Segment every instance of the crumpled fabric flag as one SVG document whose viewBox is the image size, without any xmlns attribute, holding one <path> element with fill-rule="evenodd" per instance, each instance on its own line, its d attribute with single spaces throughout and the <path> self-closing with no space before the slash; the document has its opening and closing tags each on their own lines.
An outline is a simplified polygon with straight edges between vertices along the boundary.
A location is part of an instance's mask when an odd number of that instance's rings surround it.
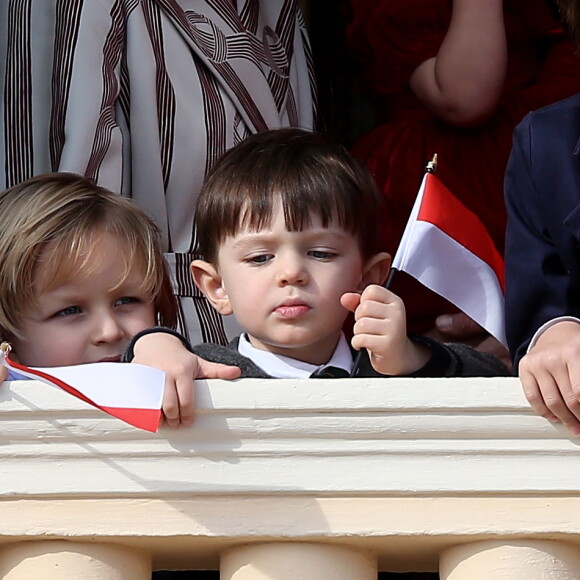
<svg viewBox="0 0 580 580">
<path fill-rule="evenodd" d="M 143 365 L 131 363 L 102 362 L 62 367 L 40 368 L 24 366 L 11 360 L 9 356 L 9 348 L 3 343 L 0 353 L 0 363 L 16 373 L 32 380 L 37 380 L 56 387 L 133 426 L 152 432 L 156 432 L 160 423 L 165 374 L 163 371 Z"/>
</svg>

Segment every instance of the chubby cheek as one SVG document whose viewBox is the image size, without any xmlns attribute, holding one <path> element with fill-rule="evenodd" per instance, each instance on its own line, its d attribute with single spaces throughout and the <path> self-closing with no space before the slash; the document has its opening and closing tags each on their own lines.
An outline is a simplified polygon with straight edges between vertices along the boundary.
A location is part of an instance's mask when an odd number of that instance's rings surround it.
<svg viewBox="0 0 580 580">
<path fill-rule="evenodd" d="M 236 318 L 242 326 L 253 325 L 264 317 L 266 310 L 266 297 L 260 294 L 257 288 L 254 293 L 249 293 L 244 296 L 237 295 L 229 296 L 230 306 Z"/>
<path fill-rule="evenodd" d="M 140 313 L 129 320 L 126 325 L 128 333 L 132 336 L 143 330 L 150 328 L 157 325 L 157 319 L 153 302 L 148 305 L 144 306 Z"/>
<path fill-rule="evenodd" d="M 357 293 L 362 292 L 362 278 L 359 276 L 354 276 L 350 277 L 338 275 L 333 282 L 328 286 L 326 294 L 327 296 L 332 295 L 338 302 L 343 294 L 352 292 Z"/>
<path fill-rule="evenodd" d="M 226 298 L 236 313 L 238 310 L 249 311 L 257 311 L 259 305 L 264 303 L 268 296 L 272 291 L 272 284 L 258 275 L 253 275 L 246 270 L 242 270 L 240 275 L 235 277 L 231 276 L 222 278 L 221 288 L 217 291 L 220 298 Z"/>
<path fill-rule="evenodd" d="M 75 353 L 67 349 L 62 345 L 57 345 L 53 343 L 36 343 L 33 348 L 27 343 L 17 343 L 13 346 L 17 361 L 27 366 L 42 367 L 68 366 L 74 364 L 78 364 L 75 358 Z"/>
<path fill-rule="evenodd" d="M 23 341 L 15 338 L 11 342 L 14 350 L 15 360 L 27 366 L 47 367 L 62 366 L 68 366 L 83 363 L 81 351 L 84 347 L 83 337 L 77 335 L 71 331 L 65 332 L 55 332 L 50 328 L 34 325 L 30 328 L 26 328 L 22 331 Z"/>
<path fill-rule="evenodd" d="M 258 284 L 246 279 L 232 286 L 224 285 L 224 293 L 227 299 L 230 312 L 241 326 L 245 329 L 249 330 L 254 328 L 267 318 L 267 312 L 268 296 L 264 289 Z M 230 293 L 229 288 L 234 288 Z"/>
</svg>

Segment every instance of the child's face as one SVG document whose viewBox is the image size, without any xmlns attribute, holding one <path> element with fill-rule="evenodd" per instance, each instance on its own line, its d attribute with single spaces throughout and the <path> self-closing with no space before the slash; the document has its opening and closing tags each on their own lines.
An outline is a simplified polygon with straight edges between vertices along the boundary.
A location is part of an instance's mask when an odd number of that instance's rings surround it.
<svg viewBox="0 0 580 580">
<path fill-rule="evenodd" d="M 117 289 L 123 274 L 123 264 L 118 243 L 107 233 L 96 240 L 94 251 L 91 257 L 93 269 L 89 274 L 66 282 L 62 285 L 44 292 L 38 296 L 38 306 L 18 329 L 23 338 L 11 340 L 17 359 L 27 366 L 52 367 L 104 361 L 119 361 L 131 338 L 138 332 L 155 325 L 153 298 L 139 290 L 139 272 L 131 273 Z M 50 275 L 41 266 L 34 279 L 43 282 L 43 276 Z"/>
<path fill-rule="evenodd" d="M 255 232 L 242 229 L 236 236 L 227 238 L 221 247 L 218 256 L 218 267 L 224 293 L 237 320 L 248 333 L 251 343 L 259 348 L 315 364 L 321 364 L 331 358 L 348 311 L 340 305 L 340 297 L 346 292 L 360 290 L 363 274 L 363 261 L 357 239 L 334 223 L 324 229 L 318 218 L 302 231 L 291 232 L 286 229 L 281 203 L 274 210 L 271 228 Z"/>
</svg>

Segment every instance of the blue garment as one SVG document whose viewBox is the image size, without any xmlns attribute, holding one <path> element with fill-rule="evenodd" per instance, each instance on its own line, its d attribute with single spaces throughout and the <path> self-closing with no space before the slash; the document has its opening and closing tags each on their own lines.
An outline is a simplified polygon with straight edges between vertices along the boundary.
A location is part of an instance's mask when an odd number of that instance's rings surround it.
<svg viewBox="0 0 580 580">
<path fill-rule="evenodd" d="M 9 369 L 8 372 L 8 376 L 6 380 L 8 381 L 23 380 L 30 380 L 29 378 L 13 370 Z"/>
<path fill-rule="evenodd" d="M 561 315 L 580 316 L 580 94 L 528 114 L 515 130 L 513 146 L 506 173 L 505 187 L 508 216 L 506 243 L 506 332 L 515 370 L 536 330 L 547 321 Z"/>
</svg>

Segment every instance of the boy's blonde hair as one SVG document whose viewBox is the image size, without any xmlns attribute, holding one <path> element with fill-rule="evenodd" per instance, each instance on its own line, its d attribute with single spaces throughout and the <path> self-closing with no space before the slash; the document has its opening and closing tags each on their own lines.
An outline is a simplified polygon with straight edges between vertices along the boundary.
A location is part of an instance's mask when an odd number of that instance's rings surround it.
<svg viewBox="0 0 580 580">
<path fill-rule="evenodd" d="M 35 305 L 39 294 L 61 285 L 67 281 L 91 273 L 93 249 L 102 234 L 111 234 L 118 242 L 118 251 L 124 261 L 124 275 L 128 276 L 135 267 L 142 271 L 141 290 L 152 296 L 158 323 L 167 326 L 175 326 L 177 311 L 161 248 L 158 229 L 152 221 L 129 200 L 96 185 L 88 179 L 71 173 L 55 173 L 37 176 L 6 190 L 0 196 L 0 338 L 18 337 L 18 327 Z M 41 287 L 35 277 L 41 260 L 46 273 Z"/>
</svg>

